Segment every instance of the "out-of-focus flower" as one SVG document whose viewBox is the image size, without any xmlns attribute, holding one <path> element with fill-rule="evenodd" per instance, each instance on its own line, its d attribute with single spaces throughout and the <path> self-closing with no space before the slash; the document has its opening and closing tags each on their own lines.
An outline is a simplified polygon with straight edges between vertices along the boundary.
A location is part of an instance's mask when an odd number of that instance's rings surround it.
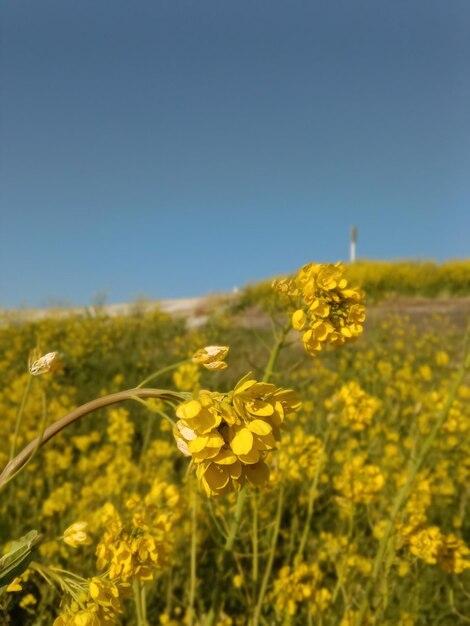
<svg viewBox="0 0 470 626">
<path fill-rule="evenodd" d="M 381 405 L 380 400 L 367 394 L 356 382 L 352 381 L 342 386 L 337 393 L 332 398 L 325 401 L 325 407 L 332 412 L 330 418 L 338 420 L 340 426 L 347 428 L 348 427 L 355 431 L 363 431 L 371 422 L 373 417 Z"/>
<path fill-rule="evenodd" d="M 20 577 L 16 577 L 6 588 L 6 592 L 17 592 L 22 590 L 21 582 L 22 582 L 21 578 Z"/>
<path fill-rule="evenodd" d="M 423 528 L 422 524 L 414 523 L 400 526 L 398 530 L 402 545 L 408 547 L 409 552 L 420 559 L 429 564 L 439 564 L 442 569 L 447 572 L 460 573 L 467 569 L 470 569 L 470 550 L 464 542 L 453 534 L 447 535 L 442 534 L 440 528 L 436 526 L 427 526 Z"/>
<path fill-rule="evenodd" d="M 214 371 L 225 369 L 227 365 L 224 360 L 229 352 L 229 347 L 225 346 L 206 346 L 196 352 L 193 356 L 193 362 L 197 363 L 204 366 L 207 369 Z"/>
<path fill-rule="evenodd" d="M 128 589 L 126 584 L 121 582 L 117 583 L 100 577 L 94 577 L 88 581 L 88 587 L 87 591 L 80 594 L 80 603 L 74 601 L 53 621 L 53 626 L 99 626 L 107 624 L 116 624 L 119 620 L 119 614 L 122 613 L 121 601 L 121 597 L 128 594 Z"/>
<path fill-rule="evenodd" d="M 20 607 L 26 609 L 37 604 L 37 600 L 33 594 L 29 593 L 22 598 L 19 603 Z"/>
<path fill-rule="evenodd" d="M 278 578 L 274 581 L 274 588 L 273 595 L 275 599 L 275 607 L 277 612 L 281 614 L 286 613 L 291 616 L 296 614 L 300 605 L 304 603 L 308 603 L 310 613 L 313 615 L 326 609 L 331 599 L 331 594 L 327 588 L 320 586 L 323 575 L 317 564 L 311 564 L 301 563 L 294 569 L 286 565 L 280 569 Z"/>
<path fill-rule="evenodd" d="M 360 454 L 353 457 L 349 462 L 344 465 L 342 473 L 338 476 L 334 476 L 334 485 L 337 490 L 341 492 L 345 499 L 355 503 L 363 503 L 367 504 L 374 501 L 383 488 L 385 483 L 385 479 L 383 474 L 378 466 L 367 463 L 365 454 Z"/>
<path fill-rule="evenodd" d="M 303 266 L 294 278 L 276 281 L 273 286 L 279 292 L 289 297 L 292 303 L 296 308 L 292 316 L 292 325 L 294 329 L 302 333 L 302 341 L 307 352 L 313 356 L 320 351 L 325 344 L 340 346 L 347 342 L 353 341 L 363 332 L 362 324 L 365 319 L 364 292 L 359 289 L 352 289 L 347 287 L 347 280 L 343 277 L 344 269 L 340 262 L 335 265 L 329 264 L 310 264 Z"/>
<path fill-rule="evenodd" d="M 200 369 L 196 363 L 184 363 L 178 367 L 173 374 L 172 378 L 176 388 L 182 391 L 193 391 L 199 387 Z"/>
<path fill-rule="evenodd" d="M 81 545 L 91 545 L 91 539 L 87 533 L 88 524 L 84 521 L 80 521 L 76 522 L 66 529 L 63 536 L 63 541 L 68 545 L 73 547 L 77 547 Z"/>
<path fill-rule="evenodd" d="M 37 376 L 59 370 L 63 367 L 60 361 L 58 352 L 51 352 L 41 356 L 39 351 L 35 348 L 30 354 L 28 363 L 30 372 L 33 376 Z"/>
</svg>

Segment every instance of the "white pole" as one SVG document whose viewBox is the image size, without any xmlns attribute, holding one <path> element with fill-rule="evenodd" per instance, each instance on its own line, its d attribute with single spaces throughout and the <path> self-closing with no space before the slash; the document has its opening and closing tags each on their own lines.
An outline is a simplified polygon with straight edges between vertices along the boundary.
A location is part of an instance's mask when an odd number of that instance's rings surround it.
<svg viewBox="0 0 470 626">
<path fill-rule="evenodd" d="M 357 234 L 357 230 L 356 226 L 352 226 L 351 230 L 350 251 L 350 263 L 354 263 L 356 259 L 356 250 Z"/>
</svg>

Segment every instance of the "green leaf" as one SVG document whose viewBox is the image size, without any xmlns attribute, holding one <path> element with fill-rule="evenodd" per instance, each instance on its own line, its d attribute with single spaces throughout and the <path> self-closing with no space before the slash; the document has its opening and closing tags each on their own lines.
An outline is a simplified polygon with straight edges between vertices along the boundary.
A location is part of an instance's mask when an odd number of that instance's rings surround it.
<svg viewBox="0 0 470 626">
<path fill-rule="evenodd" d="M 9 584 L 15 577 L 19 576 L 25 571 L 32 559 L 34 549 L 41 540 L 41 535 L 35 530 L 29 532 L 19 539 L 12 542 L 8 553 L 4 555 L 0 558 L 0 588 Z"/>
</svg>

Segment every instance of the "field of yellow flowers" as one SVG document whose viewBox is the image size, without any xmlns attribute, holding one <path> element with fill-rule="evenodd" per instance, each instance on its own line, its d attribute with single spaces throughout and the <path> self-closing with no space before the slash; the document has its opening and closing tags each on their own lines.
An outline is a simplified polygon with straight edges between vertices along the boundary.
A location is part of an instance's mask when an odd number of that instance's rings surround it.
<svg viewBox="0 0 470 626">
<path fill-rule="evenodd" d="M 468 308 L 456 320 L 425 313 L 412 320 L 399 313 L 368 316 L 367 299 L 341 265 L 305 265 L 293 278 L 277 280 L 268 297 L 274 316 L 269 324 L 255 327 L 239 323 L 235 312 L 215 312 L 204 327 L 187 330 L 184 321 L 154 311 L 119 317 L 77 315 L 16 324 L 11 320 L 0 328 L 0 480 L 0 625 L 97 626 L 115 624 L 134 626 L 311 626 L 449 626 L 470 623 L 470 361 L 465 320 Z"/>
</svg>

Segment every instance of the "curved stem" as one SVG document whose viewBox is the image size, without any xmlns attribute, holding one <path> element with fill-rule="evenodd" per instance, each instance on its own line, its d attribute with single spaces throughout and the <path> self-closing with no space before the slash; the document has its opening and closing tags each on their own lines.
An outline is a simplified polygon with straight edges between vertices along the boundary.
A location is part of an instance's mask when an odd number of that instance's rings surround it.
<svg viewBox="0 0 470 626">
<path fill-rule="evenodd" d="M 135 398 L 159 398 L 163 400 L 180 401 L 187 399 L 187 394 L 156 389 L 146 388 L 135 388 L 123 391 L 101 397 L 84 404 L 70 412 L 47 427 L 39 438 L 38 436 L 32 441 L 19 453 L 9 462 L 0 475 L 0 488 L 2 488 L 11 477 L 26 463 L 39 447 L 41 447 L 70 424 L 76 421 L 86 415 L 96 410 L 118 403 Z"/>
</svg>

